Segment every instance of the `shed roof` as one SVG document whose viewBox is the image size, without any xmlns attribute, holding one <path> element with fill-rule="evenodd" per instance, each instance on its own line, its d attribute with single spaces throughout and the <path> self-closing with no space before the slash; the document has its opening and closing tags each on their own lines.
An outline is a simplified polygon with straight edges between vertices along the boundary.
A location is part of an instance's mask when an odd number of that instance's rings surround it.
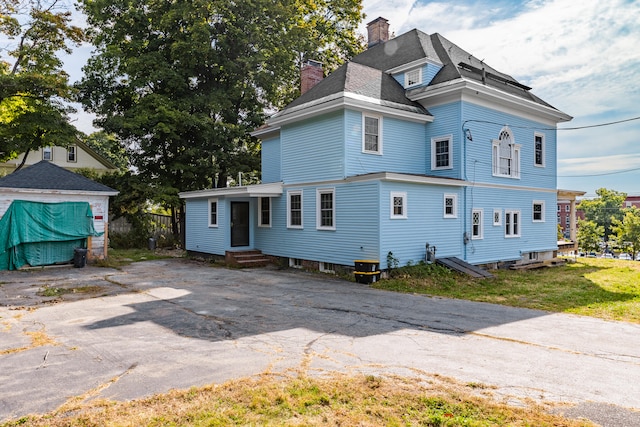
<svg viewBox="0 0 640 427">
<path fill-rule="evenodd" d="M 10 174 L 0 179 L 0 188 L 30 189 L 49 190 L 71 191 L 88 192 L 101 192 L 117 194 L 117 191 L 107 186 L 94 181 L 76 173 L 67 170 L 45 160 L 24 168 Z"/>
</svg>

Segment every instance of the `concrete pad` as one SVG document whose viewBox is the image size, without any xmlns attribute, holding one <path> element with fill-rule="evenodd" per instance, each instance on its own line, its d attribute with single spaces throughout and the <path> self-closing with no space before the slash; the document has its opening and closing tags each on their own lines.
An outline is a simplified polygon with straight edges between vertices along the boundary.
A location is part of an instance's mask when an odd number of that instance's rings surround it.
<svg viewBox="0 0 640 427">
<path fill-rule="evenodd" d="M 495 393 L 508 399 L 532 398 L 540 402 L 569 402 L 595 418 L 614 409 L 629 420 L 629 409 L 640 409 L 640 325 L 471 302 L 381 291 L 329 276 L 293 271 L 223 269 L 180 259 L 139 262 L 118 270 L 91 267 L 53 271 L 3 272 L 0 305 L 0 420 L 53 410 L 72 397 L 128 400 L 179 388 L 209 384 L 267 372 L 303 372 L 316 375 L 331 371 L 368 374 L 443 375 L 464 381 L 495 386 Z M 98 286 L 101 292 L 48 302 L 29 289 L 44 286 Z M 30 345 L 23 332 L 37 327 L 57 344 L 6 352 Z M 19 300 L 15 296 L 29 294 L 29 299 Z"/>
</svg>

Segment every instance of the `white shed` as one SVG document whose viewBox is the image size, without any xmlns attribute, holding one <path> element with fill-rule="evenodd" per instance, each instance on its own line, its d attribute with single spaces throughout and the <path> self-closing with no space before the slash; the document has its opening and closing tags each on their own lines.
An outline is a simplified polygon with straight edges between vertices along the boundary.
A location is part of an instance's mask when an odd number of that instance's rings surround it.
<svg viewBox="0 0 640 427">
<path fill-rule="evenodd" d="M 21 201 L 45 203 L 82 202 L 88 203 L 92 214 L 93 227 L 99 236 L 88 237 L 86 244 L 88 258 L 102 259 L 107 256 L 107 244 L 109 197 L 117 195 L 118 191 L 46 161 L 42 161 L 8 175 L 0 179 L 0 221 L 14 201 Z M 29 223 L 20 226 L 29 227 Z"/>
</svg>

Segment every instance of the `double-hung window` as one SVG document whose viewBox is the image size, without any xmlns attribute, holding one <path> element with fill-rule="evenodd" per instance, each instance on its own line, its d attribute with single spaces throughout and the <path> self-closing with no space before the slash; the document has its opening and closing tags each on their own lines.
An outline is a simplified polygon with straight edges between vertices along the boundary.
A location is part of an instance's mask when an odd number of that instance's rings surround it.
<svg viewBox="0 0 640 427">
<path fill-rule="evenodd" d="M 431 170 L 451 169 L 453 167 L 452 160 L 452 137 L 450 134 L 449 136 L 434 138 L 431 139 Z"/>
<path fill-rule="evenodd" d="M 67 162 L 69 162 L 73 163 L 77 162 L 77 148 L 74 144 L 73 146 L 69 146 L 67 149 Z"/>
<path fill-rule="evenodd" d="M 538 167 L 545 167 L 544 155 L 545 157 L 545 135 L 541 133 L 534 133 L 534 165 Z"/>
<path fill-rule="evenodd" d="M 483 238 L 483 209 L 472 209 L 472 239 L 476 240 Z"/>
<path fill-rule="evenodd" d="M 289 191 L 287 194 L 287 228 L 303 228 L 303 198 L 302 191 Z"/>
<path fill-rule="evenodd" d="M 218 227 L 218 199 L 209 199 L 208 202 L 208 216 L 209 222 L 208 226 L 211 227 Z"/>
<path fill-rule="evenodd" d="M 457 196 L 454 194 L 444 194 L 444 207 L 443 218 L 457 218 Z"/>
<path fill-rule="evenodd" d="M 258 227 L 271 227 L 271 199 L 268 197 L 259 197 L 259 213 L 258 220 L 259 218 Z"/>
<path fill-rule="evenodd" d="M 364 153 L 378 154 L 382 154 L 382 117 L 363 114 L 363 144 L 362 149 Z"/>
<path fill-rule="evenodd" d="M 514 178 L 520 178 L 520 145 L 514 143 L 513 136 L 509 128 L 503 128 L 497 140 L 493 140 L 492 145 L 492 157 L 493 175 L 496 176 Z"/>
<path fill-rule="evenodd" d="M 543 222 L 545 221 L 544 212 L 544 201 L 534 201 L 532 207 L 532 218 L 533 222 Z"/>
<path fill-rule="evenodd" d="M 390 219 L 407 219 L 407 194 L 404 192 L 392 192 L 390 195 Z"/>
<path fill-rule="evenodd" d="M 505 237 L 520 237 L 520 211 L 516 210 L 505 210 Z"/>
<path fill-rule="evenodd" d="M 42 159 L 46 161 L 52 161 L 53 159 L 53 147 L 49 146 L 45 147 L 43 147 L 42 152 Z"/>
<path fill-rule="evenodd" d="M 318 189 L 317 192 L 316 202 L 317 210 L 316 216 L 317 220 L 317 229 L 324 230 L 335 230 L 335 189 Z"/>
</svg>

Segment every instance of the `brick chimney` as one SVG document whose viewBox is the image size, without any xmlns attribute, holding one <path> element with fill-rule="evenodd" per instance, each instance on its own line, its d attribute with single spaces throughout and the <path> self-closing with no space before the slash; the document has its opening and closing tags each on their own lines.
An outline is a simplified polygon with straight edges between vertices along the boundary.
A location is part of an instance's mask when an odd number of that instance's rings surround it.
<svg viewBox="0 0 640 427">
<path fill-rule="evenodd" d="M 388 20 L 381 17 L 379 17 L 367 24 L 368 36 L 368 49 L 378 44 L 383 43 L 389 40 L 389 27 Z"/>
<path fill-rule="evenodd" d="M 313 87 L 323 79 L 323 71 L 322 64 L 319 62 L 311 60 L 307 60 L 307 62 L 303 66 L 301 70 L 301 95 L 305 93 Z"/>
</svg>

